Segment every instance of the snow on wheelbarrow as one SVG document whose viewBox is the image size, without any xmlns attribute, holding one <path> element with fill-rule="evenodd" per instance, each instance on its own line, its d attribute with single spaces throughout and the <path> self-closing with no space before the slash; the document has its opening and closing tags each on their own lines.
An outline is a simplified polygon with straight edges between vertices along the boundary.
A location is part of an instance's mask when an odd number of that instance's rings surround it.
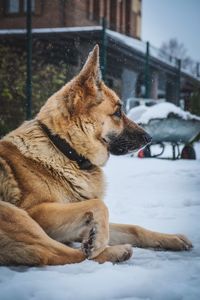
<svg viewBox="0 0 200 300">
<path fill-rule="evenodd" d="M 162 150 L 157 154 L 153 155 L 151 153 L 150 145 L 146 148 L 139 151 L 138 156 L 141 157 L 156 157 L 160 156 L 164 153 L 165 149 L 166 143 L 170 143 L 172 146 L 172 158 L 175 159 L 179 158 L 190 159 L 195 159 L 196 155 L 192 143 L 196 137 L 200 132 L 200 117 L 199 117 L 188 112 L 184 111 L 179 107 L 171 103 L 163 102 L 149 107 L 142 105 L 133 108 L 128 112 L 128 117 L 137 123 L 145 129 L 152 137 L 152 145 L 159 144 Z M 179 146 L 183 144 L 184 146 L 181 152 Z"/>
</svg>

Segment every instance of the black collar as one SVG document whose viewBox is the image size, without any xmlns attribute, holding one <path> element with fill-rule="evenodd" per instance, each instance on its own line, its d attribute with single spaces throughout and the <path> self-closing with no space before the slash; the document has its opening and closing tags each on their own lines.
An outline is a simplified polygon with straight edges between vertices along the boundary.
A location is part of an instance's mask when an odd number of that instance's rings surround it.
<svg viewBox="0 0 200 300">
<path fill-rule="evenodd" d="M 59 135 L 55 134 L 52 134 L 50 130 L 46 125 L 41 122 L 39 122 L 39 124 L 42 129 L 46 134 L 51 141 L 65 156 L 71 160 L 76 162 L 81 170 L 91 170 L 94 166 L 90 161 L 83 156 L 78 154 L 75 149 L 72 148 L 66 140 L 62 139 Z"/>
</svg>

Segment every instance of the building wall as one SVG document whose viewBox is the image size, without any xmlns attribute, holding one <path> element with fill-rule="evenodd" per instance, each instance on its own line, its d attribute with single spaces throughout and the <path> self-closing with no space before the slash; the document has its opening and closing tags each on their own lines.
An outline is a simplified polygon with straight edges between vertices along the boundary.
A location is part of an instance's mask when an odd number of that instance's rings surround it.
<svg viewBox="0 0 200 300">
<path fill-rule="evenodd" d="M 141 5 L 141 1 L 139 0 L 133 0 L 132 3 L 132 12 L 133 16 L 132 18 L 134 22 L 134 23 L 133 27 L 132 25 L 133 31 L 132 35 L 138 38 L 142 37 L 141 36 L 141 20 L 142 14 L 141 9 L 142 9 Z"/>
<path fill-rule="evenodd" d="M 87 1 L 75 0 L 70 0 L 66 1 L 60 0 L 35 0 L 35 10 L 32 17 L 32 24 L 33 28 L 49 28 L 71 26 L 80 26 L 93 25 L 97 22 L 89 20 L 88 15 L 87 9 L 88 5 Z M 6 12 L 6 1 L 10 0 L 0 0 L 0 29 L 10 29 L 25 28 L 26 24 L 26 17 L 25 13 L 22 9 L 19 14 L 10 14 Z M 24 0 L 17 0 L 22 1 Z"/>
<path fill-rule="evenodd" d="M 107 21 L 107 26 L 111 29 L 133 37 L 140 38 L 141 36 L 141 0 L 62 0 L 32 0 L 34 4 L 34 11 L 32 19 L 33 28 L 46 28 L 78 26 L 100 25 L 104 16 Z M 26 0 L 0 0 L 0 29 L 18 29 L 26 27 L 26 14 L 24 10 L 24 1 Z M 19 4 L 19 13 L 9 13 L 8 8 L 10 1 L 13 1 Z"/>
</svg>

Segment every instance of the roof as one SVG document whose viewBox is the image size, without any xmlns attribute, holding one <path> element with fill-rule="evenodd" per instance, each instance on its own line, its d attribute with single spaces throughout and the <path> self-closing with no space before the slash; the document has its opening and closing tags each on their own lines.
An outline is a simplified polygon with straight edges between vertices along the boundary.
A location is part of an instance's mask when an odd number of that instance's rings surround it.
<svg viewBox="0 0 200 300">
<path fill-rule="evenodd" d="M 146 42 L 125 35 L 108 29 L 106 31 L 108 36 L 113 40 L 117 41 L 125 45 L 129 48 L 135 50 L 145 56 L 146 50 Z M 103 28 L 100 26 L 83 26 L 81 27 L 75 27 L 41 28 L 33 28 L 32 31 L 33 34 L 45 34 L 50 33 L 48 34 L 59 33 L 68 33 L 91 32 L 100 32 Z M 150 56 L 155 59 L 165 64 L 170 67 L 177 69 L 177 62 L 174 57 L 171 61 L 171 57 L 166 55 L 162 55 L 160 51 L 156 48 L 151 46 L 150 49 Z M 7 35 L 19 35 L 26 34 L 26 29 L 0 29 L 0 36 Z M 196 76 L 188 69 L 182 68 L 181 72 L 190 77 L 199 81 L 200 81 L 200 78 Z"/>
</svg>

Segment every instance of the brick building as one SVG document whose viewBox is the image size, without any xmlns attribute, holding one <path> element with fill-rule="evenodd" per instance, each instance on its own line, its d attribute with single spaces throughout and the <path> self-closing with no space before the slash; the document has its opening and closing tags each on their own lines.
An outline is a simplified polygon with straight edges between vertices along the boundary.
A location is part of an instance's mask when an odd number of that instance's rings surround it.
<svg viewBox="0 0 200 300">
<path fill-rule="evenodd" d="M 66 27 L 81 26 L 100 25 L 103 17 L 105 17 L 107 21 L 107 27 L 112 30 L 140 39 L 141 35 L 141 0 L 52 0 L 32 0 L 32 8 L 33 16 L 32 18 L 33 28 L 51 28 Z M 0 0 L 0 29 L 21 29 L 26 27 L 26 12 L 27 0 Z"/>
<path fill-rule="evenodd" d="M 71 79 L 81 68 L 89 52 L 96 43 L 100 44 L 101 58 L 105 56 L 105 64 L 101 63 L 101 67 L 105 72 L 105 77 L 106 83 L 118 93 L 125 105 L 128 99 L 136 97 L 164 98 L 179 105 L 179 99 L 184 99 L 188 103 L 189 96 L 195 89 L 200 87 L 200 80 L 196 77 L 178 69 L 176 63 L 172 63 L 171 57 L 162 59 L 159 53 L 159 49 L 150 48 L 148 60 L 147 57 L 147 47 L 148 43 L 141 41 L 141 10 L 142 0 L 31 0 L 33 13 L 32 18 L 33 31 L 32 29 L 33 76 L 34 74 L 34 66 L 42 64 L 57 67 L 62 63 L 63 69 L 59 69 L 59 73 L 63 73 L 65 78 L 65 82 Z M 26 57 L 26 0 L 0 0 L 0 44 L 10 48 L 12 52 L 21 56 Z M 107 30 L 103 30 L 101 22 L 103 17 L 107 20 Z M 15 62 L 12 58 L 8 61 L 13 64 L 10 69 L 15 69 Z M 148 85 L 149 92 L 146 96 L 147 86 Z M 41 78 L 41 87 L 44 81 L 43 78 Z M 0 94 L 2 85 L 0 82 Z M 48 73 L 44 76 L 48 77 Z M 26 59 L 22 62 L 25 63 Z"/>
</svg>

